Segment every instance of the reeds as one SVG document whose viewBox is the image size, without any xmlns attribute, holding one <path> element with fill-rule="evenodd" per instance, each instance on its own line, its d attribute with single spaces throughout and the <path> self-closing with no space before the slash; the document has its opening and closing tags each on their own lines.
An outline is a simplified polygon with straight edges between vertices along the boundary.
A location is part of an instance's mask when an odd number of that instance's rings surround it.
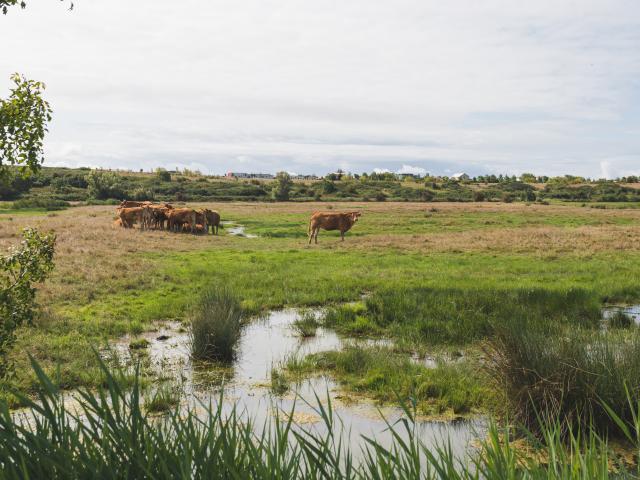
<svg viewBox="0 0 640 480">
<path fill-rule="evenodd" d="M 564 326 L 553 323 L 543 324 L 529 322 L 515 318 L 511 322 L 503 324 L 488 342 L 486 350 L 486 367 L 504 390 L 510 405 L 510 411 L 519 422 L 533 430 L 539 423 L 539 417 L 558 419 L 567 427 L 584 428 L 588 423 L 600 433 L 608 433 L 613 424 L 603 404 L 609 405 L 625 422 L 632 420 L 628 399 L 628 391 L 637 392 L 640 387 L 640 333 L 637 329 L 625 330 L 598 330 Z"/>
<path fill-rule="evenodd" d="M 102 363 L 106 388 L 97 392 L 83 391 L 73 408 L 66 408 L 59 391 L 36 363 L 32 362 L 40 387 L 37 401 L 21 396 L 27 408 L 24 414 L 13 415 L 4 403 L 0 403 L 0 462 L 2 479 L 45 478 L 52 479 L 83 478 L 119 479 L 123 478 L 190 479 L 245 478 L 293 479 L 321 478 L 346 479 L 441 479 L 548 478 L 552 479 L 631 478 L 638 473 L 614 455 L 605 440 L 589 430 L 565 432 L 558 422 L 551 421 L 540 423 L 541 441 L 529 436 L 524 449 L 505 431 L 492 422 L 486 438 L 479 440 L 479 448 L 456 457 L 446 440 L 437 448 L 427 448 L 421 440 L 412 404 L 403 404 L 404 416 L 396 423 L 387 423 L 387 431 L 393 437 L 389 448 L 374 438 L 362 436 L 359 450 L 346 441 L 330 402 L 325 405 L 317 398 L 316 414 L 320 416 L 324 428 L 305 429 L 293 423 L 293 415 L 286 413 L 259 426 L 233 408 L 227 413 L 223 413 L 221 396 L 215 406 L 205 407 L 204 415 L 196 416 L 195 410 L 174 408 L 161 418 L 147 416 L 142 408 L 140 386 L 136 381 L 130 390 L 125 390 Z M 637 451 L 639 426 L 637 414 L 628 424 L 611 409 L 612 417 L 627 429 L 629 445 Z M 636 413 L 639 404 L 630 402 Z"/>
<path fill-rule="evenodd" d="M 195 306 L 190 327 L 191 354 L 194 359 L 201 360 L 215 360 L 229 362 L 235 358 L 236 350 L 242 334 L 242 330 L 245 323 L 245 315 L 238 299 L 230 289 L 216 287 L 209 287 L 204 290 Z"/>
<path fill-rule="evenodd" d="M 316 333 L 319 323 L 318 319 L 313 311 L 306 310 L 301 312 L 294 322 L 292 323 L 292 327 L 295 333 L 299 336 L 303 338 L 307 338 L 314 337 Z"/>
</svg>

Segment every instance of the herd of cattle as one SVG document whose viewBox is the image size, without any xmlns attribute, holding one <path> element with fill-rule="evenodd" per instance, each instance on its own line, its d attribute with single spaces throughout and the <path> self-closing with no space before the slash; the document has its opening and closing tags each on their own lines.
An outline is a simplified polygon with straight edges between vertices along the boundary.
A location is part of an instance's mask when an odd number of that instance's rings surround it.
<svg viewBox="0 0 640 480">
<path fill-rule="evenodd" d="M 208 209 L 176 208 L 167 203 L 157 204 L 148 201 L 142 202 L 124 200 L 116 209 L 117 218 L 113 224 L 125 228 L 133 228 L 133 224 L 138 224 L 142 230 L 155 229 L 178 232 L 187 231 L 193 233 L 209 233 L 209 225 L 213 234 L 217 234 L 220 223 L 220 216 L 218 212 Z"/>
<path fill-rule="evenodd" d="M 210 225 L 212 233 L 217 235 L 221 217 L 218 212 L 207 209 L 176 208 L 167 203 L 157 204 L 148 201 L 142 202 L 124 200 L 116 209 L 118 217 L 113 225 L 125 228 L 133 228 L 134 224 L 138 224 L 142 230 L 155 229 L 179 232 L 203 233 L 208 234 Z M 320 229 L 329 230 L 339 230 L 343 242 L 344 235 L 357 222 L 362 212 L 315 212 L 311 217 L 308 228 L 308 240 L 310 245 L 313 239 L 318 244 L 317 238 Z"/>
</svg>

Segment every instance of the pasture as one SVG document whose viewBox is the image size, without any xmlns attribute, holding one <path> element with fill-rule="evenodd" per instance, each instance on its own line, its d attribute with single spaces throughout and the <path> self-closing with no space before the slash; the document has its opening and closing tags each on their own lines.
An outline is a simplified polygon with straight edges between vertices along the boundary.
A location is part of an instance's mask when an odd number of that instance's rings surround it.
<svg viewBox="0 0 640 480">
<path fill-rule="evenodd" d="M 284 307 L 322 306 L 357 300 L 365 293 L 423 287 L 442 291 L 456 288 L 463 296 L 466 289 L 498 292 L 528 288 L 562 291 L 574 288 L 585 290 L 600 302 L 632 303 L 640 299 L 640 287 L 637 274 L 640 263 L 640 209 L 597 209 L 572 205 L 375 203 L 351 204 L 329 204 L 332 211 L 362 210 L 363 216 L 341 243 L 338 232 L 320 232 L 318 245 L 306 245 L 308 218 L 314 210 L 327 210 L 327 204 L 299 203 L 255 203 L 194 204 L 221 211 L 223 221 L 238 223 L 258 238 L 238 238 L 221 229 L 221 235 L 173 235 L 166 231 L 146 231 L 112 228 L 113 206 L 80 207 L 48 214 L 0 215 L 0 246 L 3 250 L 16 240 L 22 227 L 28 225 L 57 232 L 56 267 L 52 277 L 37 293 L 44 312 L 33 327 L 24 328 L 14 355 L 16 363 L 26 366 L 29 352 L 64 384 L 72 387 L 93 382 L 87 368 L 92 362 L 89 344 L 102 344 L 106 339 L 144 330 L 150 322 L 166 319 L 184 320 L 188 307 L 204 285 L 226 284 L 239 293 L 244 307 L 253 314 Z M 20 368 L 16 381 L 23 387 L 29 387 L 28 369 Z"/>
<path fill-rule="evenodd" d="M 107 381 L 94 350 L 124 341 L 131 351 L 144 352 L 154 341 L 159 325 L 172 325 L 170 333 L 179 349 L 200 294 L 211 287 L 233 292 L 251 324 L 271 311 L 286 308 L 319 309 L 317 319 L 306 315 L 284 336 L 300 336 L 286 344 L 312 342 L 317 328 L 344 339 L 344 349 L 319 348 L 331 337 L 321 336 L 307 353 L 285 354 L 268 366 L 260 359 L 254 359 L 263 369 L 270 370 L 269 391 L 282 399 L 304 379 L 323 375 L 332 380 L 320 388 L 331 389 L 334 400 L 392 405 L 401 398 L 414 398 L 418 414 L 428 418 L 502 418 L 511 402 L 525 424 L 531 425 L 527 404 L 514 393 L 524 385 L 496 385 L 503 359 L 494 354 L 499 343 L 522 357 L 522 342 L 533 345 L 542 338 L 563 338 L 574 330 L 582 332 L 569 351 L 561 345 L 537 353 L 538 368 L 552 376 L 565 374 L 552 369 L 562 361 L 573 362 L 580 342 L 596 342 L 605 304 L 640 304 L 640 208 L 595 208 L 570 204 L 437 203 L 200 203 L 187 206 L 220 211 L 224 225 L 219 235 L 177 234 L 161 230 L 114 228 L 114 206 L 85 206 L 52 213 L 0 214 L 0 246 L 3 250 L 18 239 L 21 228 L 28 225 L 57 232 L 56 270 L 38 291 L 40 313 L 34 324 L 23 328 L 11 355 L 17 371 L 0 393 L 15 408 L 26 402 L 8 392 L 13 387 L 34 395 L 42 384 L 29 365 L 29 354 L 42 366 L 44 373 L 63 389 L 98 388 Z M 359 211 L 363 214 L 341 243 L 339 232 L 320 231 L 318 244 L 307 245 L 309 214 L 315 211 Z M 607 357 L 601 365 L 624 372 L 583 397 L 609 391 L 611 404 L 624 410 L 622 384 L 636 379 L 640 364 Z M 169 380 L 150 367 L 149 356 L 143 353 L 142 383 L 158 393 L 148 404 L 172 406 L 180 401 L 154 385 Z M 627 360 L 636 356 L 636 328 L 615 333 L 604 345 L 623 345 Z M 262 335 L 250 336 L 257 344 L 241 348 L 259 352 Z M 513 332 L 518 325 L 532 336 L 523 340 Z M 230 234 L 237 225 L 256 238 Z M 595 411 L 599 425 L 605 424 L 602 411 Z M 223 377 L 228 370 L 212 369 Z M 541 392 L 540 404 L 550 399 Z"/>
</svg>

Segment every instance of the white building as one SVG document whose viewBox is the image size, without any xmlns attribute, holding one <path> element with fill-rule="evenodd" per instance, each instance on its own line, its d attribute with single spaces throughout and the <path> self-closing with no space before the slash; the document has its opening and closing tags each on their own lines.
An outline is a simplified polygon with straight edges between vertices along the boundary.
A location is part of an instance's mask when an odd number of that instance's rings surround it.
<svg viewBox="0 0 640 480">
<path fill-rule="evenodd" d="M 470 176 L 468 174 L 464 173 L 457 173 L 453 175 L 450 178 L 457 181 L 466 181 L 470 180 Z"/>
</svg>

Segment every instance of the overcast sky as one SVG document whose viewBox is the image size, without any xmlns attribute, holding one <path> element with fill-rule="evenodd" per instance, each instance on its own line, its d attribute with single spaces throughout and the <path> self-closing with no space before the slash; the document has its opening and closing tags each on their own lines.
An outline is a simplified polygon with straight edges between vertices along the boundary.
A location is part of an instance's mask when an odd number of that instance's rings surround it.
<svg viewBox="0 0 640 480">
<path fill-rule="evenodd" d="M 76 0 L 73 12 L 56 0 L 30 0 L 27 10 L 14 9 L 0 19 L 0 97 L 8 95 L 9 75 L 16 71 L 45 82 L 55 117 L 46 140 L 46 165 L 125 168 L 186 167 L 209 173 L 244 171 L 323 173 L 339 168 L 355 172 L 381 169 L 449 174 L 463 170 L 471 174 L 498 173 L 578 174 L 595 177 L 640 174 L 640 0 L 480 0 L 280 0 L 180 0 Z"/>
</svg>

